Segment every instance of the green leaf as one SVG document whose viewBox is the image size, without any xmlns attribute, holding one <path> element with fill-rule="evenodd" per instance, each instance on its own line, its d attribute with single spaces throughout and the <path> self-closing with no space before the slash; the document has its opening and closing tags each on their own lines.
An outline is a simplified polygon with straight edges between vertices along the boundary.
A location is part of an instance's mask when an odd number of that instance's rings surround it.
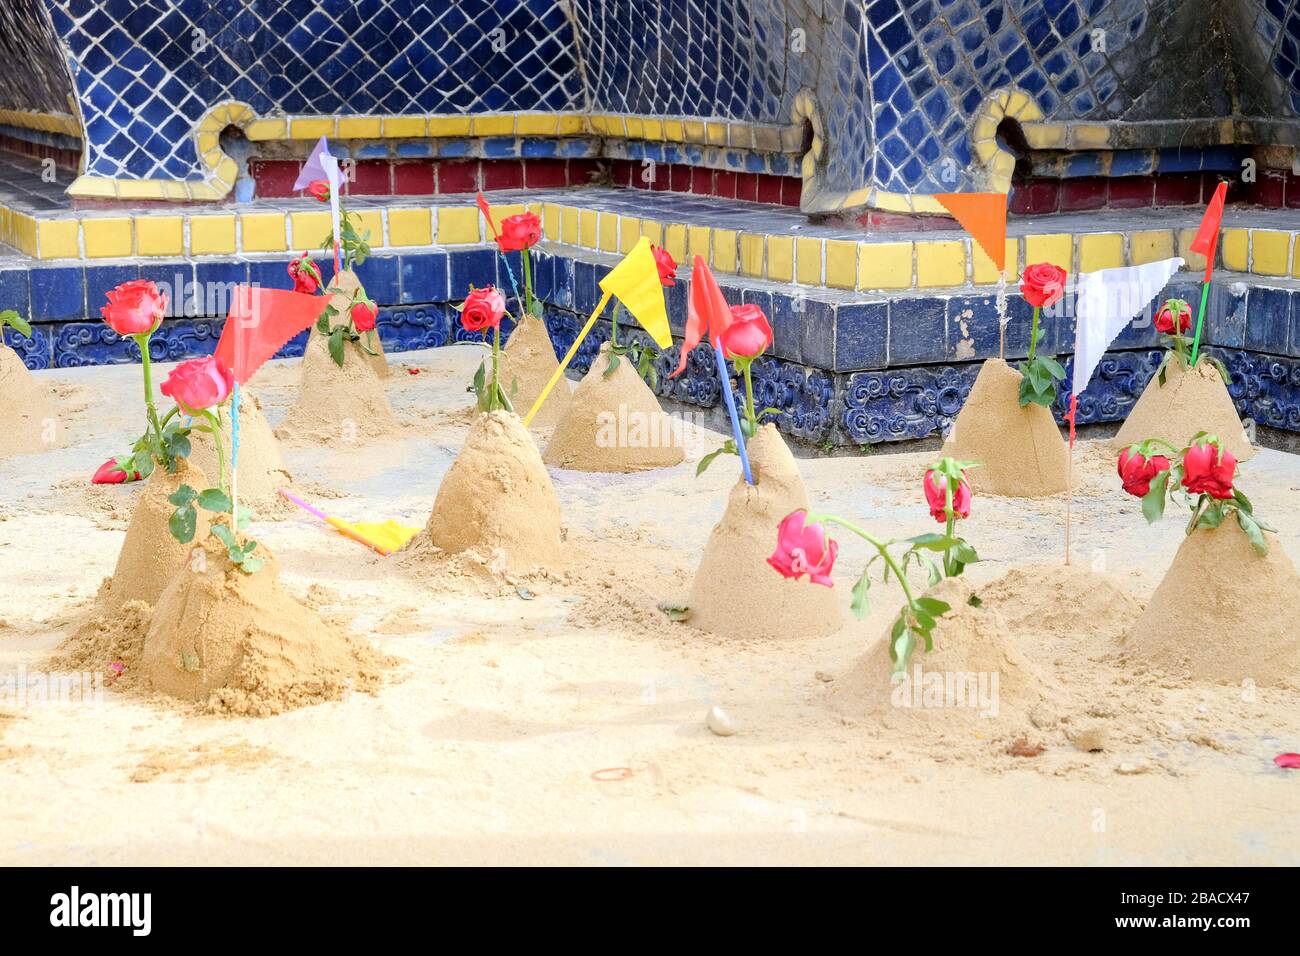
<svg viewBox="0 0 1300 956">
<path fill-rule="evenodd" d="M 982 607 L 982 599 L 976 594 L 972 593 L 968 599 L 968 605 L 977 608 Z"/>
<path fill-rule="evenodd" d="M 959 539 L 949 537 L 945 534 L 933 533 L 927 533 L 904 540 L 905 542 L 917 547 L 932 551 L 939 552 L 947 551 L 959 543 Z"/>
<path fill-rule="evenodd" d="M 230 498 L 223 490 L 215 488 L 209 488 L 198 495 L 198 505 L 206 510 L 225 514 L 230 512 L 232 505 Z"/>
<path fill-rule="evenodd" d="M 980 559 L 975 549 L 963 540 L 958 539 L 955 551 L 955 555 L 958 561 L 964 565 L 978 563 Z"/>
<path fill-rule="evenodd" d="M 1220 526 L 1225 516 L 1222 506 L 1216 501 L 1208 506 L 1201 514 L 1196 527 L 1201 528 L 1216 528 Z"/>
<path fill-rule="evenodd" d="M 237 526 L 241 530 L 247 526 L 251 520 L 252 514 L 252 509 L 245 505 L 240 505 L 238 509 Z"/>
<path fill-rule="evenodd" d="M 618 354 L 611 350 L 608 356 L 608 364 L 602 375 L 603 379 L 608 379 L 614 374 L 618 367 L 620 359 Z"/>
<path fill-rule="evenodd" d="M 921 609 L 934 618 L 940 617 L 951 609 L 951 605 L 939 599 L 931 597 L 919 597 L 914 602 L 917 607 Z"/>
<path fill-rule="evenodd" d="M 168 524 L 170 532 L 177 541 L 183 544 L 191 542 L 195 536 L 197 523 L 197 513 L 193 506 L 188 504 L 182 504 L 169 517 Z"/>
<path fill-rule="evenodd" d="M 343 333 L 344 329 L 341 327 L 336 328 L 330 333 L 328 342 L 329 354 L 336 364 L 341 368 L 344 364 L 344 344 Z"/>
<path fill-rule="evenodd" d="M 1142 505 L 1143 515 L 1150 525 L 1155 523 L 1163 516 L 1167 495 L 1169 474 L 1167 470 L 1159 473 L 1152 481 L 1147 494 L 1142 499 Z"/>
<path fill-rule="evenodd" d="M 0 315 L 0 331 L 2 331 L 4 325 L 7 324 L 14 328 L 23 338 L 31 338 L 31 328 L 28 322 L 21 317 L 15 310 L 4 310 Z M 0 343 L 4 337 L 0 334 Z"/>
<path fill-rule="evenodd" d="M 181 484 L 173 494 L 168 496 L 168 501 L 172 504 L 178 506 L 187 506 L 197 498 L 197 493 L 192 487 L 187 484 Z"/>
<path fill-rule="evenodd" d="M 237 553 L 242 554 L 237 544 L 235 536 L 227 524 L 222 523 L 212 524 L 211 533 L 227 546 L 228 550 Z"/>
<path fill-rule="evenodd" d="M 1264 557 L 1268 552 L 1268 546 L 1258 523 L 1248 513 L 1238 510 L 1237 515 L 1238 523 L 1257 553 Z"/>
<path fill-rule="evenodd" d="M 236 562 L 241 571 L 247 574 L 251 574 L 255 573 L 263 567 L 265 562 L 261 557 L 255 556 L 245 556 L 242 561 Z"/>
<path fill-rule="evenodd" d="M 856 618 L 860 620 L 866 618 L 870 609 L 868 593 L 871 585 L 868 574 L 864 571 L 852 589 L 852 610 Z"/>
<path fill-rule="evenodd" d="M 932 587 L 940 582 L 943 576 L 940 568 L 936 562 L 927 555 L 918 553 L 918 559 L 927 571 L 927 586 Z"/>
<path fill-rule="evenodd" d="M 703 456 L 697 466 L 696 477 L 700 476 L 713 462 L 719 455 L 726 454 L 738 454 L 734 449 L 734 442 L 729 442 L 720 448 Z"/>
</svg>

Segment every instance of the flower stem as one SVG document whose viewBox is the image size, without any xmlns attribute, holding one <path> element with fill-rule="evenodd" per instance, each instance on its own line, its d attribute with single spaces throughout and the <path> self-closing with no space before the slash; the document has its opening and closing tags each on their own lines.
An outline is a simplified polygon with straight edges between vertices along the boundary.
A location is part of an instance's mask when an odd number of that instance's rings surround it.
<svg viewBox="0 0 1300 956">
<path fill-rule="evenodd" d="M 955 526 L 955 516 L 952 506 L 952 499 L 951 489 L 949 489 L 948 496 L 948 504 L 946 526 L 946 536 L 950 541 L 953 537 Z M 952 560 L 952 552 L 953 548 L 950 544 L 945 550 L 944 555 L 944 568 L 945 576 L 949 577 L 953 576 L 954 572 Z"/>
<path fill-rule="evenodd" d="M 898 579 L 909 605 L 915 601 L 908 581 L 903 571 L 888 550 L 888 542 L 882 541 L 864 529 L 854 524 L 832 515 L 816 515 L 809 513 L 807 523 L 836 524 L 855 534 L 876 548 L 880 556 Z"/>
<path fill-rule="evenodd" d="M 752 359 L 744 365 L 744 378 L 746 390 L 746 415 L 753 431 L 757 433 L 757 417 L 756 415 L 752 376 Z"/>
<path fill-rule="evenodd" d="M 155 459 L 161 459 L 163 449 L 161 429 L 154 400 L 152 377 L 152 362 L 150 354 L 149 342 L 153 331 L 151 331 L 133 337 L 141 350 L 145 400 L 147 412 L 147 418 L 152 435 L 152 443 Z"/>
<path fill-rule="evenodd" d="M 499 374 L 499 357 L 501 340 L 500 321 L 495 325 L 492 349 L 492 382 L 489 400 L 489 412 L 497 410 L 500 391 Z"/>
<path fill-rule="evenodd" d="M 1027 362 L 1032 363 L 1035 357 L 1038 334 L 1041 307 L 1035 305 L 1033 315 L 1030 340 L 1027 358 Z"/>
<path fill-rule="evenodd" d="M 533 300 L 531 258 L 530 248 L 526 247 L 522 251 L 522 265 L 524 288 L 524 297 L 523 310 L 525 317 L 532 314 L 532 304 Z"/>
<path fill-rule="evenodd" d="M 611 336 L 610 340 L 611 350 L 618 347 L 618 323 L 622 307 L 621 302 L 616 301 L 611 320 Z"/>
<path fill-rule="evenodd" d="M 218 478 L 217 487 L 225 491 L 225 466 L 224 443 L 222 431 L 222 424 L 219 411 L 216 415 L 210 410 L 204 410 L 202 414 L 206 421 L 213 439 L 218 466 Z"/>
</svg>

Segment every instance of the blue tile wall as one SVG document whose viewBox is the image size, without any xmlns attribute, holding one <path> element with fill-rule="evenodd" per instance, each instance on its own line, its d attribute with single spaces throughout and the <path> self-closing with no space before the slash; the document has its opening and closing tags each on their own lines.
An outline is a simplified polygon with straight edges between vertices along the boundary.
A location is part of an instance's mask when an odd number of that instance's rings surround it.
<svg viewBox="0 0 1300 956">
<path fill-rule="evenodd" d="M 986 173 L 971 155 L 971 122 L 991 95 L 1014 88 L 1030 95 L 1049 121 L 1123 123 L 1124 136 L 1144 135 L 1150 142 L 1120 143 L 1109 168 L 1114 175 L 1215 167 L 1214 147 L 1186 141 L 1184 120 L 1206 121 L 1233 114 L 1259 120 L 1250 135 L 1288 144 L 1300 109 L 1300 0 L 1237 0 L 1211 31 L 1204 28 L 1206 0 L 655 0 L 276 0 L 113 0 L 9 0 L 0 32 L 0 52 L 27 69 L 0 78 L 0 107 L 44 98 L 57 109 L 70 91 L 59 61 L 67 59 L 85 130 L 88 174 L 110 177 L 192 179 L 202 176 L 192 131 L 209 107 L 231 99 L 248 103 L 259 115 L 440 114 L 581 111 L 717 118 L 776 125 L 791 124 L 798 92 L 811 91 L 826 131 L 818 174 L 825 188 L 808 192 L 810 209 L 866 187 L 911 194 L 980 189 Z M 609 155 L 646 155 L 780 173 L 793 157 L 661 144 L 613 143 Z M 565 155 L 577 142 L 488 138 L 478 143 L 440 142 L 439 154 Z M 1071 156 L 1068 175 L 1084 174 L 1101 156 Z M 404 143 L 405 155 L 430 153 L 430 144 Z M 1178 63 L 1178 69 L 1151 69 L 1151 63 Z M 1280 121 L 1292 130 L 1270 131 Z"/>
</svg>

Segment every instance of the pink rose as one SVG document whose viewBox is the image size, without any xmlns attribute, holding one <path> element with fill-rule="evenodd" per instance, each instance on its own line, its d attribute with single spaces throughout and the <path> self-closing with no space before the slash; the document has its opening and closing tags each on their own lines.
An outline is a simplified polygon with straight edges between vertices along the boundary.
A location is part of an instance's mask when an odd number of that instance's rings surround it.
<svg viewBox="0 0 1300 956">
<path fill-rule="evenodd" d="M 730 307 L 731 321 L 720 336 L 725 354 L 730 358 L 756 358 L 772 343 L 773 335 L 771 327 L 766 316 L 757 305 L 749 304 Z"/>
<path fill-rule="evenodd" d="M 924 479 L 924 492 L 932 516 L 937 522 L 947 523 L 946 498 L 948 479 L 945 475 L 938 473 L 931 469 L 926 472 Z M 954 517 L 963 519 L 969 517 L 972 500 L 972 492 L 963 472 L 963 477 L 953 495 L 952 505 Z"/>
<path fill-rule="evenodd" d="M 824 527 L 819 524 L 805 524 L 808 512 L 801 510 L 790 513 L 779 525 L 777 548 L 766 562 L 786 578 L 797 579 L 807 573 L 811 582 L 832 588 L 834 582 L 830 576 L 838 549 L 837 543 L 827 537 Z"/>
<path fill-rule="evenodd" d="M 470 291 L 465 301 L 461 313 L 461 321 L 464 328 L 471 332 L 479 332 L 498 326 L 505 311 L 505 300 L 501 293 L 490 285 Z"/>
<path fill-rule="evenodd" d="M 120 285 L 107 293 L 108 305 L 101 307 L 101 313 L 105 321 L 115 332 L 123 337 L 141 335 L 152 332 L 162 321 L 167 309 L 167 299 L 150 280 L 131 280 Z"/>
<path fill-rule="evenodd" d="M 229 397 L 234 387 L 234 375 L 224 362 L 214 356 L 187 360 L 176 366 L 160 387 L 161 392 L 174 400 L 181 409 L 191 415 L 209 408 L 219 405 Z"/>
</svg>

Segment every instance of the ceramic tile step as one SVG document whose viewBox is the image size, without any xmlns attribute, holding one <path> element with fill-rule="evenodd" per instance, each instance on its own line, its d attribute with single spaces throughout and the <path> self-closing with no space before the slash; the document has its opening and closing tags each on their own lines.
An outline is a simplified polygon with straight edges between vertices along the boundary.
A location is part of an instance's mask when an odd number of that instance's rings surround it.
<svg viewBox="0 0 1300 956">
<path fill-rule="evenodd" d="M 494 193 L 492 200 L 499 217 L 528 208 L 541 216 L 548 240 L 610 254 L 628 250 L 643 234 L 682 261 L 696 254 L 707 257 L 716 271 L 807 286 L 863 290 L 973 288 L 997 281 L 994 264 L 962 231 L 863 234 L 812 222 L 795 210 L 720 198 L 596 187 Z M 39 260 L 90 260 L 123 258 L 216 257 L 318 248 L 328 228 L 328 214 L 311 199 L 274 199 L 221 207 L 173 207 L 125 212 L 93 211 L 33 215 L 0 206 L 0 240 Z M 1007 275 L 1013 281 L 1025 264 L 1049 260 L 1074 273 L 1183 255 L 1190 273 L 1204 267 L 1204 260 L 1189 251 L 1200 211 L 1168 209 L 1051 215 L 1014 220 L 1008 225 Z M 443 195 L 432 197 L 354 197 L 349 202 L 378 250 L 483 244 L 489 238 L 471 196 Z M 1217 263 L 1220 268 L 1272 277 L 1300 276 L 1300 225 L 1292 211 L 1228 208 Z"/>
</svg>

